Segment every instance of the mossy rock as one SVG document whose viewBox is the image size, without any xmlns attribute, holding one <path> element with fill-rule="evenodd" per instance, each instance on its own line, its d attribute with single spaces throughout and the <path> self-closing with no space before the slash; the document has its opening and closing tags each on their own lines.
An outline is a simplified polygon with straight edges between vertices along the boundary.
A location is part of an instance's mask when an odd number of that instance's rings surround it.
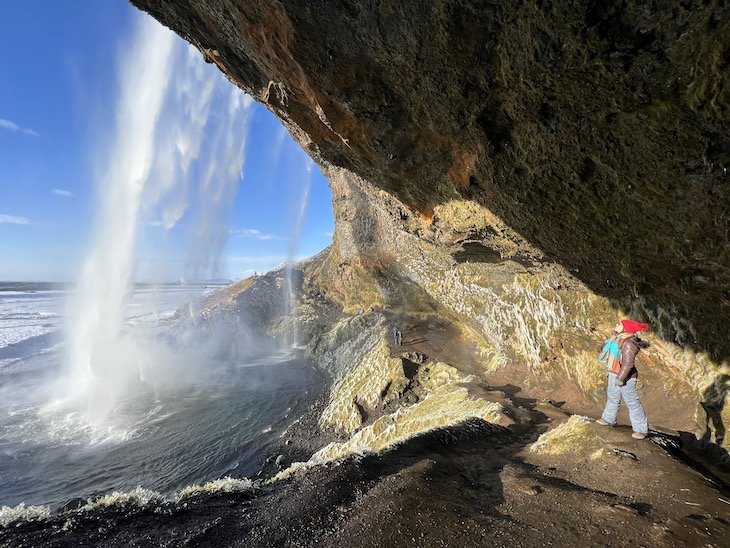
<svg viewBox="0 0 730 548">
<path fill-rule="evenodd" d="M 324 427 L 332 427 L 340 431 L 351 433 L 361 426 L 363 421 L 358 405 L 373 408 L 397 398 L 409 382 L 404 373 L 401 358 L 390 358 L 390 349 L 385 340 L 381 339 L 376 345 L 362 357 L 360 362 L 349 370 L 336 382 L 331 391 L 329 403 L 320 418 L 320 424 Z"/>
<path fill-rule="evenodd" d="M 499 423 L 502 418 L 502 406 L 498 403 L 470 397 L 466 388 L 459 386 L 456 381 L 445 381 L 444 374 L 449 374 L 443 369 L 439 368 L 430 375 L 437 387 L 418 403 L 377 419 L 374 423 L 357 432 L 347 442 L 330 444 L 315 454 L 312 458 L 317 464 L 331 461 L 351 455 L 369 452 L 381 452 L 396 444 L 428 431 L 458 424 L 470 419 L 476 418 L 492 423 Z"/>
<path fill-rule="evenodd" d="M 562 455 L 568 453 L 576 453 L 581 455 L 596 456 L 596 452 L 604 446 L 605 442 L 598 432 L 597 427 L 589 418 L 577 415 L 573 415 L 564 423 L 542 434 L 530 447 L 530 452 L 549 455 Z"/>
</svg>

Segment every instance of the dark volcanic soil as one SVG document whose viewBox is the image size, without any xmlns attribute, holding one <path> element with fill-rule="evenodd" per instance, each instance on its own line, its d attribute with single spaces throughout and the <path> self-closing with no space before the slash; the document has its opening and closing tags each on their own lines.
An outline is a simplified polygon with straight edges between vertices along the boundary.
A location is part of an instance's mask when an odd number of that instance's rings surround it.
<svg viewBox="0 0 730 548">
<path fill-rule="evenodd" d="M 145 508 L 125 507 L 62 515 L 42 524 L 30 523 L 0 531 L 0 546 L 261 546 L 358 546 L 379 548 L 383 546 L 725 546 L 730 527 L 730 492 L 669 455 L 661 446 L 677 441 L 658 433 L 653 442 L 632 440 L 628 428 L 605 429 L 613 456 L 594 465 L 582 458 L 537 456 L 524 450 L 547 425 L 567 418 L 560 409 L 524 399 L 535 421 L 532 426 L 507 429 L 477 421 L 419 437 L 381 456 L 354 458 L 340 464 L 318 467 L 284 482 L 247 493 L 198 496 L 184 504 L 167 504 Z"/>
<path fill-rule="evenodd" d="M 647 441 L 632 440 L 629 427 L 603 428 L 593 424 L 605 441 L 605 457 L 594 460 L 582 452 L 553 455 L 535 454 L 528 449 L 541 433 L 569 419 L 568 404 L 534 399 L 517 387 L 506 384 L 494 387 L 521 415 L 519 422 L 507 428 L 476 421 L 417 437 L 382 455 L 370 455 L 310 469 L 274 485 L 261 485 L 246 493 L 199 495 L 182 503 L 153 504 L 146 507 L 126 506 L 60 514 L 44 522 L 21 523 L 0 530 L 0 546 L 212 546 L 281 547 L 491 546 L 727 546 L 730 523 L 730 469 L 726 452 L 712 444 L 702 444 L 686 433 L 676 436 L 655 431 Z M 424 352 L 445 360 L 454 348 L 453 358 L 469 370 L 470 355 L 449 325 L 407 320 L 403 346 L 392 351 Z M 268 478 L 279 469 L 274 458 L 281 453 L 283 466 L 306 457 L 334 438 L 318 429 L 317 421 L 324 399 L 292 427 L 259 476 Z M 655 426 L 660 415 L 648 410 Z M 601 412 L 597 403 L 592 416 Z"/>
</svg>

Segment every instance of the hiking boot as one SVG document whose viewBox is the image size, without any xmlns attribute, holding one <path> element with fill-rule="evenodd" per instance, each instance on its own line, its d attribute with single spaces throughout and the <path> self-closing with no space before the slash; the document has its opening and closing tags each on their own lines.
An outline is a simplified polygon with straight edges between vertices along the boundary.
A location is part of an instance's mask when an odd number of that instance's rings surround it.
<svg viewBox="0 0 730 548">
<path fill-rule="evenodd" d="M 640 440 L 646 438 L 647 434 L 638 432 L 633 432 L 632 434 L 632 438 Z"/>
<path fill-rule="evenodd" d="M 604 426 L 611 426 L 611 424 L 601 418 L 600 418 L 595 421 L 597 425 L 598 424 Z"/>
</svg>

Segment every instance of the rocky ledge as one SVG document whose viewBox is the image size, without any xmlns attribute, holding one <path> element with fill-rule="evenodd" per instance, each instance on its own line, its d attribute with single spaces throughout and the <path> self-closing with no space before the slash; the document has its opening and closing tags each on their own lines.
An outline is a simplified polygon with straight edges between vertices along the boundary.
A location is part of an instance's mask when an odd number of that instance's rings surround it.
<svg viewBox="0 0 730 548">
<path fill-rule="evenodd" d="M 578 412 L 597 414 L 601 405 L 588 381 L 593 373 L 556 379 L 519 361 L 510 361 L 490 347 L 464 322 L 451 321 L 449 312 L 415 288 L 408 301 L 414 308 L 396 310 L 376 303 L 350 312 L 325 295 L 319 282 L 331 254 L 326 252 L 289 272 L 279 271 L 243 281 L 210 297 L 193 327 L 203 330 L 227 321 L 267 336 L 273 346 L 290 335 L 294 324 L 309 355 L 330 380 L 318 403 L 287 432 L 255 478 L 223 478 L 167 496 L 142 489 L 103 496 L 76 509 L 69 506 L 53 516 L 42 508 L 20 508 L 2 514 L 0 546 L 141 545 L 272 546 L 450 546 L 559 544 L 564 545 L 721 545 L 730 527 L 726 516 L 730 498 L 730 459 L 723 448 L 680 428 L 692 427 L 693 414 L 667 406 L 664 390 L 648 384 L 642 393 L 653 424 L 649 440 L 634 440 L 622 414 L 619 428 L 602 427 Z M 296 279 L 297 302 L 289 315 L 281 315 L 282 290 L 287 279 Z M 402 345 L 391 335 L 394 326 L 403 331 Z M 191 328 L 183 317 L 181 328 Z"/>
</svg>

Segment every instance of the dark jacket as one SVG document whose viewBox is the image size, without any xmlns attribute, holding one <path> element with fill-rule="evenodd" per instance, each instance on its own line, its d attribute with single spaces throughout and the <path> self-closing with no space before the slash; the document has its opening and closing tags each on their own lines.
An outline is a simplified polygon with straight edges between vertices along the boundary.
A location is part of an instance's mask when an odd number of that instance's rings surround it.
<svg viewBox="0 0 730 548">
<path fill-rule="evenodd" d="M 617 379 L 623 384 L 630 378 L 638 378 L 638 372 L 635 366 L 635 359 L 640 350 L 649 346 L 646 342 L 639 339 L 636 335 L 632 335 L 623 341 L 621 348 L 621 367 L 617 375 Z"/>
</svg>

